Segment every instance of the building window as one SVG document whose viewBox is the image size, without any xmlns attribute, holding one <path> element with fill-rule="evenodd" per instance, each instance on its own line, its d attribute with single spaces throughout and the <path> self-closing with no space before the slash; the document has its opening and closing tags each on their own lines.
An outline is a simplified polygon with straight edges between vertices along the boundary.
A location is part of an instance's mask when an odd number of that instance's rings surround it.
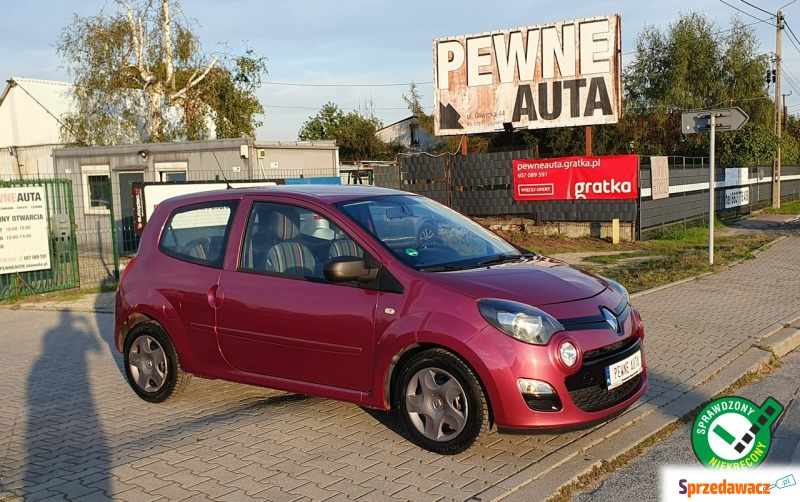
<svg viewBox="0 0 800 502">
<path fill-rule="evenodd" d="M 188 178 L 187 174 L 188 166 L 188 161 L 175 161 L 173 162 L 156 162 L 154 165 L 157 175 L 157 181 L 162 182 L 185 182 Z"/>
<path fill-rule="evenodd" d="M 109 214 L 112 202 L 112 198 L 110 188 L 110 177 L 109 166 L 105 165 L 88 165 L 82 167 L 84 209 L 86 214 Z"/>
<path fill-rule="evenodd" d="M 166 171 L 160 173 L 161 177 L 161 181 L 166 182 L 183 182 L 187 181 L 186 172 L 170 172 Z"/>
</svg>

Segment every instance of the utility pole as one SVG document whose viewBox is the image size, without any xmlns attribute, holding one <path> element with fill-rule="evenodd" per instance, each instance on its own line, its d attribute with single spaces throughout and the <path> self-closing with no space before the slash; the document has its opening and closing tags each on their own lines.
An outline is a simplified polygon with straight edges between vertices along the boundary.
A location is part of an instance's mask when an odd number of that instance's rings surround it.
<svg viewBox="0 0 800 502">
<path fill-rule="evenodd" d="M 781 47 L 783 23 L 783 16 L 781 10 L 777 10 L 776 33 L 776 57 L 775 64 L 776 68 L 775 83 L 775 132 L 777 140 L 777 149 L 773 172 L 772 203 L 772 208 L 779 208 L 781 203 L 780 191 L 781 161 L 781 149 L 782 119 L 783 111 L 781 89 Z"/>
<path fill-rule="evenodd" d="M 775 120 L 777 144 L 777 148 L 776 157 L 774 165 L 773 176 L 772 198 L 773 208 L 779 208 L 781 203 L 781 185 L 780 181 L 781 171 L 781 145 L 783 106 L 783 97 L 781 94 L 781 76 L 782 51 L 781 47 L 782 37 L 782 32 L 784 25 L 784 18 L 781 10 L 798 0 L 792 0 L 781 7 L 777 10 L 776 23 L 776 28 L 775 93 Z"/>
</svg>

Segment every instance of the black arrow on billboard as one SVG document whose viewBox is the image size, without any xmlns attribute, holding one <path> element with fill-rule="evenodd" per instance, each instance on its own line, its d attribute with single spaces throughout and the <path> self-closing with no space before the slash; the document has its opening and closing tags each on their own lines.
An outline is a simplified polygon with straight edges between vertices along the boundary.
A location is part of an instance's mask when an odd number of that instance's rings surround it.
<svg viewBox="0 0 800 502">
<path fill-rule="evenodd" d="M 463 129 L 463 126 L 459 122 L 461 115 L 449 104 L 445 107 L 441 102 L 440 104 L 439 110 L 440 114 L 439 124 L 440 129 Z"/>
</svg>

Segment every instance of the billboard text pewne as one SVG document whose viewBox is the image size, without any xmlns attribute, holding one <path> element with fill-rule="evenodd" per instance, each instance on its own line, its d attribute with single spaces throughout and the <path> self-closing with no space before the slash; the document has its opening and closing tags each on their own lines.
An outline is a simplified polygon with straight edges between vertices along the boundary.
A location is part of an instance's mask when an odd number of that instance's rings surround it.
<svg viewBox="0 0 800 502">
<path fill-rule="evenodd" d="M 580 126 L 617 123 L 622 113 L 621 78 L 621 21 L 619 15 L 603 16 L 433 40 L 435 103 L 435 135 L 458 135 L 506 130 Z"/>
</svg>

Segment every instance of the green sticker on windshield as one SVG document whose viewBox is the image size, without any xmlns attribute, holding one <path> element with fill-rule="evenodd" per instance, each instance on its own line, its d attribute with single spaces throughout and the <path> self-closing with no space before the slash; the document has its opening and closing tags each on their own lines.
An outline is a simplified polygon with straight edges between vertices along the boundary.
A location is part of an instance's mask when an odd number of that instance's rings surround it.
<svg viewBox="0 0 800 502">
<path fill-rule="evenodd" d="M 407 248 L 405 251 L 407 255 L 414 257 L 417 257 L 419 254 L 417 250 L 412 248 Z"/>
</svg>

